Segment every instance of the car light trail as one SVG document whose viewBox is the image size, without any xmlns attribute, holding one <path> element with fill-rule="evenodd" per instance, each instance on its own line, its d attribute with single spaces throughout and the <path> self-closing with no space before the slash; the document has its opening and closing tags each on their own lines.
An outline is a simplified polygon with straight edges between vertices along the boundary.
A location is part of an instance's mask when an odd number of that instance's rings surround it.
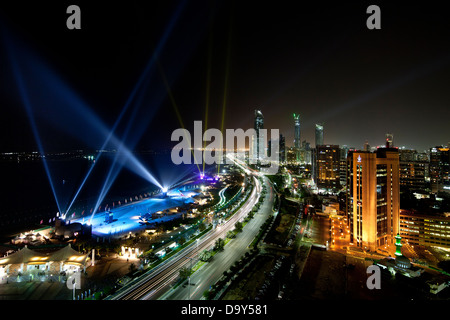
<svg viewBox="0 0 450 320">
<path fill-rule="evenodd" d="M 253 190 L 246 203 L 228 220 L 223 224 L 221 228 L 212 229 L 198 240 L 198 245 L 195 241 L 182 250 L 178 252 L 172 257 L 151 270 L 148 274 L 137 279 L 125 287 L 121 289 L 115 294 L 109 298 L 113 300 L 122 299 L 128 300 L 145 299 L 149 299 L 153 298 L 158 294 L 177 278 L 179 269 L 190 262 L 185 257 L 196 258 L 198 252 L 206 249 L 210 249 L 218 238 L 225 237 L 227 232 L 233 228 L 236 222 L 243 218 L 253 207 L 259 199 L 261 187 L 260 182 L 254 177 L 255 188 Z"/>
</svg>

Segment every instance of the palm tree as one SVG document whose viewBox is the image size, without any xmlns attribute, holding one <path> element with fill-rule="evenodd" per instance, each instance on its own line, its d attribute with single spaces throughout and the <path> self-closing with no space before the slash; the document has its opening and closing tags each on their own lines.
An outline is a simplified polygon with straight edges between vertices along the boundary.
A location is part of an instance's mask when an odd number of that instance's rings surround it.
<svg viewBox="0 0 450 320">
<path fill-rule="evenodd" d="M 218 251 L 223 251 L 225 243 L 224 239 L 220 238 L 216 240 L 215 244 L 214 249 Z"/>
<path fill-rule="evenodd" d="M 212 256 L 210 251 L 209 251 L 205 249 L 206 250 L 204 250 L 199 254 L 199 258 L 200 260 L 205 262 L 209 260 L 211 257 Z"/>
</svg>

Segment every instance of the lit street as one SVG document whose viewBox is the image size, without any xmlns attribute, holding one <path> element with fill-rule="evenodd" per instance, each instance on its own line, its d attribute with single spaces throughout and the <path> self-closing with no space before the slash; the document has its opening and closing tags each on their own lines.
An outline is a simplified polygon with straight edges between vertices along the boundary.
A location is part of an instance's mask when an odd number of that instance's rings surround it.
<svg viewBox="0 0 450 320">
<path fill-rule="evenodd" d="M 191 299 L 196 300 L 201 299 L 204 291 L 209 289 L 210 286 L 216 282 L 231 265 L 249 250 L 248 246 L 252 241 L 259 231 L 259 228 L 272 212 L 273 198 L 273 193 L 272 188 L 268 182 L 268 178 L 263 177 L 268 190 L 264 203 L 252 220 L 248 222 L 241 233 L 240 233 L 226 245 L 224 251 L 215 255 L 211 261 L 207 263 L 200 269 L 194 273 L 190 280 L 191 284 L 191 288 L 180 286 L 174 291 L 164 295 L 164 299 L 173 300 L 178 300 L 187 299 L 191 294 Z"/>
<path fill-rule="evenodd" d="M 170 286 L 179 277 L 179 270 L 183 267 L 190 267 L 197 259 L 197 253 L 207 249 L 212 249 L 217 238 L 225 238 L 227 231 L 234 229 L 234 224 L 248 214 L 258 199 L 261 187 L 257 179 L 253 178 L 255 186 L 248 200 L 228 221 L 207 233 L 199 240 L 198 244 L 194 243 L 189 246 L 147 273 L 120 290 L 109 299 L 158 299 Z M 192 277 L 191 282 L 198 285 L 192 294 L 201 296 L 203 292 L 202 288 L 206 290 L 227 268 L 247 250 L 247 246 L 253 239 L 269 212 L 273 200 L 271 197 L 262 208 L 264 215 L 258 214 L 246 226 L 243 232 L 227 245 L 224 252 L 218 253 L 211 263 L 212 267 L 208 268 L 208 264 Z M 189 293 L 181 293 L 174 298 L 179 299 L 184 296 L 188 299 Z M 214 268 L 214 262 L 215 260 L 216 267 Z"/>
<path fill-rule="evenodd" d="M 0 8 L 0 124 L 0 174 L 2 186 L 0 214 L 0 300 L 64 300 L 76 302 L 112 300 L 131 305 L 124 310 L 135 312 L 158 311 L 166 319 L 236 318 L 245 320 L 253 315 L 279 320 L 308 317 L 310 309 L 320 318 L 334 317 L 345 309 L 329 307 L 330 301 L 362 302 L 375 300 L 382 311 L 387 300 L 450 301 L 450 40 L 450 17 L 442 3 L 370 3 L 358 1 L 298 2 L 215 0 L 126 1 L 119 5 L 97 2 L 1 1 Z M 402 319 L 413 308 L 397 307 Z M 93 317 L 109 318 L 102 307 Z M 108 309 L 118 318 L 117 303 Z"/>
</svg>

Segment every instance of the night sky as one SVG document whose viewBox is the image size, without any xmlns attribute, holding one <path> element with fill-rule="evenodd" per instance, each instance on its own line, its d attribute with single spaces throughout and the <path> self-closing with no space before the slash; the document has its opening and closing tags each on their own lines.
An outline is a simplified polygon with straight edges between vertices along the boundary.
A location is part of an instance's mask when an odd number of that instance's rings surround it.
<svg viewBox="0 0 450 320">
<path fill-rule="evenodd" d="M 385 133 L 394 133 L 394 145 L 421 150 L 450 142 L 450 18 L 441 3 L 424 2 L 420 5 L 402 1 L 396 3 L 355 1 L 316 2 L 307 5 L 297 1 L 147 1 L 143 3 L 128 0 L 120 5 L 106 1 L 68 1 L 0 4 L 0 25 L 1 29 L 0 56 L 1 84 L 0 152 L 37 150 L 30 123 L 21 99 L 12 65 L 12 58 L 20 66 L 34 114 L 33 118 L 46 151 L 99 148 L 105 136 L 92 119 L 92 114 L 108 128 L 112 128 L 135 88 L 134 97 L 114 133 L 132 149 L 169 148 L 176 144 L 169 139 L 172 131 L 181 126 L 164 84 L 162 72 L 166 78 L 185 127 L 191 129 L 195 120 L 205 121 L 205 109 L 209 106 L 208 127 L 221 129 L 223 105 L 225 109 L 224 128 L 252 128 L 254 109 L 261 109 L 265 118 L 265 129 L 278 128 L 286 138 L 287 146 L 293 145 L 294 129 L 292 113 L 299 113 L 301 118 L 301 139 L 314 144 L 314 123 L 324 123 L 324 143 L 361 148 L 366 140 L 373 146 L 384 144 Z M 72 3 L 81 7 L 81 30 L 67 30 L 66 25 L 66 9 Z M 368 30 L 366 9 L 372 3 L 381 7 L 381 30 Z M 90 111 L 89 116 L 73 101 L 82 101 L 83 108 Z M 62 82 L 70 95 L 60 88 Z"/>
</svg>

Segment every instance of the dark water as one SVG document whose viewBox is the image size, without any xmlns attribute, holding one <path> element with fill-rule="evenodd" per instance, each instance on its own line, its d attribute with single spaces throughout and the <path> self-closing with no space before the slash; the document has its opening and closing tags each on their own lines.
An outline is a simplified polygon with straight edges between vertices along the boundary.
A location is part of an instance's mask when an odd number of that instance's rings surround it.
<svg viewBox="0 0 450 320">
<path fill-rule="evenodd" d="M 49 219 L 53 219 L 59 210 L 43 162 L 39 161 L 0 162 L 1 189 L 0 204 L 0 232 L 3 236 L 9 232 L 16 232 L 30 227 L 34 228 L 42 224 L 49 224 Z M 69 205 L 90 168 L 94 162 L 83 158 L 62 160 L 46 160 L 61 211 L 65 210 Z M 96 160 L 95 166 L 68 214 L 75 213 L 78 217 L 83 211 L 87 215 L 94 207 L 107 176 L 111 165 L 111 157 L 103 156 Z M 124 166 L 117 176 L 101 205 L 108 204 L 111 208 L 113 202 L 122 201 L 127 198 L 143 195 L 158 190 L 156 186 Z M 169 153 L 162 154 L 146 154 L 137 156 L 141 162 L 155 177 L 159 181 L 170 183 L 192 175 L 198 170 L 196 166 L 175 166 L 171 162 Z"/>
</svg>

